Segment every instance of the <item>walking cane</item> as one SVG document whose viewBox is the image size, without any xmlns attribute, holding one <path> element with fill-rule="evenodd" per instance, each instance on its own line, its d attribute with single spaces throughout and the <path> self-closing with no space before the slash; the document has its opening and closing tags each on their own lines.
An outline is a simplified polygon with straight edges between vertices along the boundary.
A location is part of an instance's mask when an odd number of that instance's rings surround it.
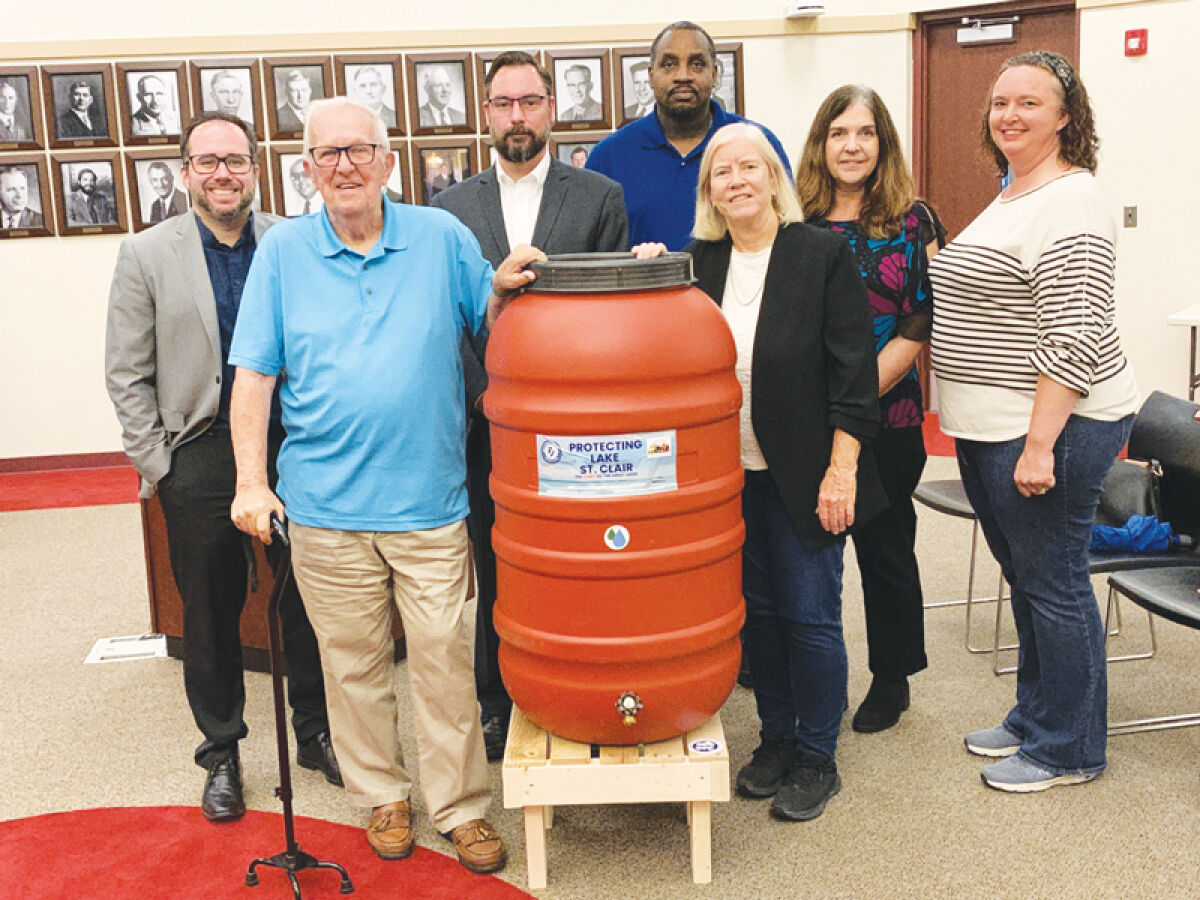
<svg viewBox="0 0 1200 900">
<path fill-rule="evenodd" d="M 287 850 L 270 857 L 260 857 L 251 862 L 245 877 L 246 886 L 255 886 L 260 882 L 256 869 L 260 865 L 279 868 L 285 872 L 291 884 L 294 900 L 301 900 L 302 895 L 294 873 L 309 868 L 327 868 L 339 872 L 341 877 L 340 894 L 351 894 L 354 890 L 350 877 L 342 866 L 333 862 L 321 861 L 301 850 L 295 839 L 290 768 L 282 669 L 282 638 L 279 615 L 280 600 L 292 575 L 290 542 L 283 522 L 272 512 L 271 517 L 271 531 L 281 545 L 281 550 L 274 572 L 274 583 L 268 605 L 268 644 L 273 687 L 276 733 L 280 775 L 280 783 L 275 792 L 282 802 Z"/>
</svg>

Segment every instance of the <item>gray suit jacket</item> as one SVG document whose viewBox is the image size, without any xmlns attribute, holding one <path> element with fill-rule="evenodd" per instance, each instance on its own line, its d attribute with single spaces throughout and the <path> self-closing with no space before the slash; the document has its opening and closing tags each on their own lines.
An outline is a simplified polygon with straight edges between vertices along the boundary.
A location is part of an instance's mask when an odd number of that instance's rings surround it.
<svg viewBox="0 0 1200 900">
<path fill-rule="evenodd" d="M 547 254 L 624 251 L 628 249 L 628 228 L 622 188 L 617 182 L 589 170 L 576 169 L 552 158 L 544 186 L 532 244 Z M 499 184 L 494 166 L 436 195 L 430 203 L 454 213 L 474 234 L 484 255 L 495 268 L 511 253 L 500 201 Z M 477 339 L 472 343 L 464 342 L 463 360 L 469 410 L 486 387 L 482 342 Z"/>
<path fill-rule="evenodd" d="M 221 388 L 222 366 L 216 305 L 194 212 L 174 217 L 122 242 L 110 291 L 105 350 L 106 386 L 122 427 L 124 449 L 142 479 L 140 497 L 151 496 L 158 481 L 169 472 L 173 449 L 205 432 L 217 415 Z M 279 218 L 271 214 L 254 213 L 256 241 Z"/>
</svg>

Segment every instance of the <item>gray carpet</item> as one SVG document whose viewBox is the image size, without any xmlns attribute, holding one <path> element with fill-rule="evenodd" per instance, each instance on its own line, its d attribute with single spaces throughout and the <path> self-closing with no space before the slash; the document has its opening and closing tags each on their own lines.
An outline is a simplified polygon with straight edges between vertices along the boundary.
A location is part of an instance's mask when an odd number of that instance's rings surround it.
<svg viewBox="0 0 1200 900">
<path fill-rule="evenodd" d="M 1007 796 L 984 788 L 977 773 L 981 763 L 963 752 L 962 734 L 999 722 L 1013 700 L 1013 676 L 993 677 L 990 658 L 963 650 L 963 609 L 952 607 L 926 612 L 929 669 L 913 678 L 913 706 L 896 728 L 878 735 L 855 735 L 846 716 L 838 757 L 844 787 L 821 818 L 803 825 L 771 821 L 765 802 L 737 799 L 714 806 L 712 885 L 691 885 L 687 832 L 681 804 L 560 808 L 548 837 L 549 887 L 538 895 L 559 898 L 750 898 L 1109 897 L 1192 898 L 1200 896 L 1200 728 L 1111 738 L 1108 772 L 1096 783 L 1029 796 Z M 183 698 L 181 665 L 173 659 L 85 666 L 83 660 L 96 637 L 146 631 L 149 619 L 139 516 L 134 505 L 0 514 L 0 683 L 0 759 L 5 760 L 0 820 L 68 809 L 118 805 L 197 805 L 203 777 L 190 758 L 198 736 Z M 1110 667 L 1110 710 L 1114 719 L 1200 709 L 1197 680 L 1200 634 L 1161 621 L 1159 657 Z M 922 509 L 919 551 L 928 598 L 959 596 L 965 588 L 970 524 Z M 266 675 L 247 675 L 250 736 L 242 745 L 247 801 L 252 808 L 278 810 L 270 684 Z M 296 813 L 359 825 L 364 817 L 316 773 L 293 769 Z M 848 553 L 844 619 L 851 662 L 850 704 L 855 708 L 868 686 L 858 576 Z M 748 760 L 758 732 L 751 693 L 738 688 L 722 710 L 734 770 Z M 510 863 L 502 877 L 525 888 L 521 811 L 503 809 L 496 763 L 494 820 L 510 845 Z M 1123 632 L 1114 647 L 1147 642 L 1146 616 L 1127 605 Z M 418 842 L 444 853 L 448 846 L 428 827 L 417 795 Z M 954 476 L 952 460 L 931 460 L 926 478 Z M 990 607 L 984 607 L 973 641 L 989 640 Z M 403 721 L 408 719 L 406 677 L 399 666 Z M 403 862 L 381 863 L 397 869 L 397 896 L 402 896 Z M 405 732 L 405 755 L 415 760 L 415 747 Z M 981 583 L 994 584 L 993 563 Z"/>
</svg>

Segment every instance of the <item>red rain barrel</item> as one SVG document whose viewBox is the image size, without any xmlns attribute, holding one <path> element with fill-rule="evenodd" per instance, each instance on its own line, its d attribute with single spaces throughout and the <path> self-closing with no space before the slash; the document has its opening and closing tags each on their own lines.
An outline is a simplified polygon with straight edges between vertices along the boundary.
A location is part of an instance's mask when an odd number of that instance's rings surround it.
<svg viewBox="0 0 1200 900">
<path fill-rule="evenodd" d="M 515 704 L 536 724 L 554 734 L 580 742 L 627 745 L 666 739 L 697 727 L 717 712 L 736 683 L 744 609 L 741 588 L 741 548 L 744 536 L 740 499 L 743 477 L 739 452 L 740 389 L 735 373 L 736 349 L 722 314 L 706 295 L 691 286 L 691 256 L 671 253 L 654 260 L 635 260 L 627 254 L 564 255 L 534 266 L 539 279 L 501 315 L 488 343 L 485 412 L 490 421 L 493 463 L 490 486 L 497 510 L 493 538 L 498 566 L 498 595 L 494 613 L 502 678 Z"/>
</svg>

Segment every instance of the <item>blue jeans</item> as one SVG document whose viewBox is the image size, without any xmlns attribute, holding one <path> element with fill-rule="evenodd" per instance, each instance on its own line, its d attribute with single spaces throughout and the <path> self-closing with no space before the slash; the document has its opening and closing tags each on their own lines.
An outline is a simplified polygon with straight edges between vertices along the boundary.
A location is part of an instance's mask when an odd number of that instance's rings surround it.
<svg viewBox="0 0 1200 900">
<path fill-rule="evenodd" d="M 794 737 L 803 749 L 834 758 L 841 716 L 846 708 L 848 665 L 841 620 L 841 591 L 844 539 L 838 538 L 814 553 L 807 552 L 798 539 L 785 506 L 769 472 L 747 471 L 741 500 L 747 535 L 743 549 L 743 589 L 747 610 L 744 637 L 763 734 L 775 737 Z"/>
<path fill-rule="evenodd" d="M 1107 711 L 1105 636 L 1088 570 L 1090 534 L 1102 484 L 1129 432 L 1132 416 L 1111 423 L 1071 415 L 1054 447 L 1055 486 L 1043 496 L 1023 497 L 1014 486 L 1013 471 L 1025 445 L 1025 437 L 1002 442 L 957 441 L 957 456 L 964 485 L 990 548 L 1011 588 L 1012 607 L 1019 643 L 1016 702 L 1003 725 L 1022 741 L 1019 755 L 1056 774 L 1090 774 L 1104 770 Z"/>
</svg>

